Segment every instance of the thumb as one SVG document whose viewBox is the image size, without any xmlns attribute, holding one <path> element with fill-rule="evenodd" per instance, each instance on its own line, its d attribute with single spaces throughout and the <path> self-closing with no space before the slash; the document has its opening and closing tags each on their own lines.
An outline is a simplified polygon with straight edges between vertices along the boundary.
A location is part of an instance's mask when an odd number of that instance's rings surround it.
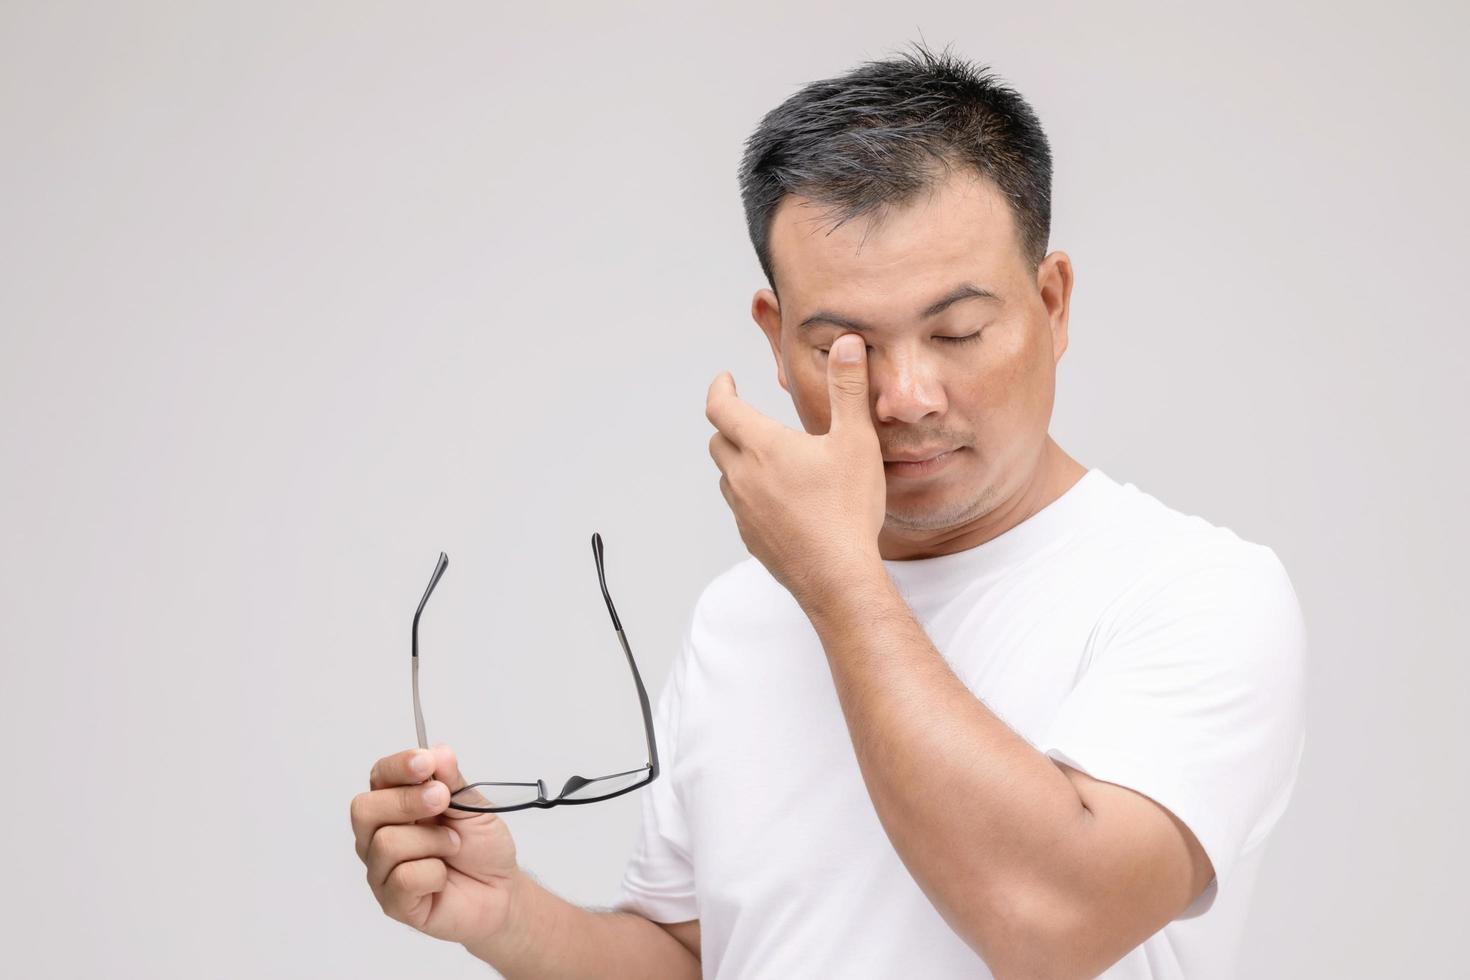
<svg viewBox="0 0 1470 980">
<path fill-rule="evenodd" d="M 871 428 L 865 343 L 861 335 L 850 333 L 839 336 L 831 345 L 828 361 L 829 394 L 831 407 L 831 432 L 863 427 Z"/>
<path fill-rule="evenodd" d="M 457 791 L 465 787 L 468 781 L 460 772 L 456 755 L 452 747 L 445 743 L 439 743 L 431 748 L 435 759 L 435 769 L 430 777 L 446 784 L 450 791 L 452 801 L 472 805 L 490 806 L 490 802 L 476 789 L 455 795 Z M 478 815 L 470 812 L 446 808 L 438 816 L 460 819 Z"/>
</svg>

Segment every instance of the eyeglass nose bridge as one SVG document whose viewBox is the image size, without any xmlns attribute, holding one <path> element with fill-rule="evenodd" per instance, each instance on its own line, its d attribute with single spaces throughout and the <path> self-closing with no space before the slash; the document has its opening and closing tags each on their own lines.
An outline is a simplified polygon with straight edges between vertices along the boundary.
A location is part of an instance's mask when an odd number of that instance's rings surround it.
<svg viewBox="0 0 1470 980">
<path fill-rule="evenodd" d="M 569 794 L 594 781 L 578 775 L 572 775 L 568 779 L 556 799 L 566 798 Z"/>
</svg>

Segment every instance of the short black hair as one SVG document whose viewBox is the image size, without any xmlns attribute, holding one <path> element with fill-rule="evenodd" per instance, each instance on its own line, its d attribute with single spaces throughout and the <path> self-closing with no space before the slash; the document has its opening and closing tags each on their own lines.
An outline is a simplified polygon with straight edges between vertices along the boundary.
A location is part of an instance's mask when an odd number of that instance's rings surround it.
<svg viewBox="0 0 1470 980">
<path fill-rule="evenodd" d="M 1034 267 L 1045 257 L 1049 236 L 1052 165 L 1049 144 L 1035 112 L 1015 90 L 997 80 L 989 67 L 977 67 L 944 51 L 937 55 L 918 42 L 912 42 L 914 50 L 885 60 L 869 61 L 843 75 L 810 83 L 766 114 L 746 143 L 738 177 L 751 240 L 771 289 L 776 290 L 769 240 L 772 217 L 785 194 L 804 196 L 834 211 L 839 224 L 863 214 L 910 201 L 958 164 L 991 179 L 1009 201 L 1023 257 Z"/>
</svg>

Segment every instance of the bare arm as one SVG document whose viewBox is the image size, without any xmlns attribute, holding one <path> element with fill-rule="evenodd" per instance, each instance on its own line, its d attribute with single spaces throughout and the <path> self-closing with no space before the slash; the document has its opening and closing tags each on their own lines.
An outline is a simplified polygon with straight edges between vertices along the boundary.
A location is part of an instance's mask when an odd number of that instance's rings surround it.
<svg viewBox="0 0 1470 980">
<path fill-rule="evenodd" d="M 949 925 L 979 953 L 997 977 L 1093 977 L 1173 919 L 1205 888 L 1213 873 L 1208 857 L 1188 828 L 1150 798 L 1060 765 L 1018 736 L 951 672 L 881 566 L 855 570 L 845 584 L 803 604 L 823 643 L 863 777 L 883 827 L 913 878 Z"/>
<path fill-rule="evenodd" d="M 698 919 L 677 923 L 658 923 L 690 951 L 698 961 L 701 957 L 701 940 L 700 923 Z"/>
<path fill-rule="evenodd" d="M 571 903 L 549 891 L 526 871 L 518 869 L 514 877 L 514 894 L 506 927 L 489 942 L 463 944 L 471 954 L 491 965 L 509 980 L 677 980 L 700 980 L 701 968 L 698 956 L 698 921 L 663 926 L 633 912 L 589 910 Z M 693 949 L 687 945 L 692 933 Z"/>
</svg>

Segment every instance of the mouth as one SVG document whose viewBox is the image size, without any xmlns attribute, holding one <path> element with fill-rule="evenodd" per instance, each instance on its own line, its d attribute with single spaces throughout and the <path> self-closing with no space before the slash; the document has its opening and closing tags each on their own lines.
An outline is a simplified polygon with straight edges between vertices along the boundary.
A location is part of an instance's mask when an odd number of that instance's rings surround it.
<svg viewBox="0 0 1470 980">
<path fill-rule="evenodd" d="M 914 477 L 927 476 L 937 472 L 946 466 L 965 447 L 957 447 L 947 450 L 931 450 L 912 453 L 898 454 L 890 458 L 885 456 L 884 467 L 886 475 L 898 477 Z"/>
</svg>

